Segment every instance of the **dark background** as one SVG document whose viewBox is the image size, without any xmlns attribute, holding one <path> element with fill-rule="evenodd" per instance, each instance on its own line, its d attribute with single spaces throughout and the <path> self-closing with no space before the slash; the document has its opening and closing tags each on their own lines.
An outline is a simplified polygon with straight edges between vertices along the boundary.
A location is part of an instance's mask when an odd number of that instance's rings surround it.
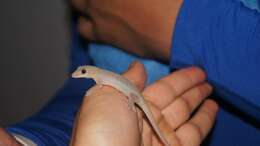
<svg viewBox="0 0 260 146">
<path fill-rule="evenodd" d="M 68 54 L 70 40 L 67 5 L 64 0 L 1 0 L 0 5 L 0 77 L 0 125 L 5 125 L 17 122 L 34 113 L 42 107 L 50 98 L 54 94 L 56 90 L 60 88 L 67 76 Z"/>
</svg>

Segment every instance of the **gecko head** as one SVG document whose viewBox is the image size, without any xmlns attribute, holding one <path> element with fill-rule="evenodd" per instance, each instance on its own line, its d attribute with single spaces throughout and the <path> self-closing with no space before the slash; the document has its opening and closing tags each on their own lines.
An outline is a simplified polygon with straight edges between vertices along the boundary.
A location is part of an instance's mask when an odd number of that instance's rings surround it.
<svg viewBox="0 0 260 146">
<path fill-rule="evenodd" d="M 76 69 L 72 74 L 72 77 L 75 78 L 91 78 L 95 77 L 95 76 L 97 72 L 98 68 L 97 68 L 93 66 L 85 65 L 87 66 L 81 66 Z"/>
</svg>

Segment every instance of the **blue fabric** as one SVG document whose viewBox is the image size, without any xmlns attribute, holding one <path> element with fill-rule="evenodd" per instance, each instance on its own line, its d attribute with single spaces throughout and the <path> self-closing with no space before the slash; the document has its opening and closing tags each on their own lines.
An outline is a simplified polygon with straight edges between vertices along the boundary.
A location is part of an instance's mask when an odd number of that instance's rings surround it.
<svg viewBox="0 0 260 146">
<path fill-rule="evenodd" d="M 185 0 L 178 16 L 174 34 L 172 50 L 171 64 L 172 68 L 182 68 L 187 66 L 194 65 L 201 67 L 205 70 L 208 76 L 208 80 L 214 85 L 215 90 L 219 97 L 217 100 L 221 100 L 221 111 L 218 117 L 218 121 L 212 134 L 210 146 L 229 145 L 243 146 L 247 145 L 260 145 L 260 141 L 256 139 L 260 137 L 260 131 L 259 127 L 260 123 L 260 78 L 259 74 L 260 70 L 260 14 L 245 7 L 240 3 L 234 0 Z"/>
<path fill-rule="evenodd" d="M 129 54 L 118 49 L 110 46 L 98 44 L 90 44 L 89 47 L 89 56 L 91 57 L 94 64 L 99 67 L 119 73 L 123 73 L 134 60 L 137 60 L 143 63 L 146 69 L 148 77 L 147 80 L 147 84 L 149 84 L 155 81 L 168 74 L 169 74 L 169 66 L 166 65 L 155 61 L 153 60 L 145 59 Z"/>
<path fill-rule="evenodd" d="M 30 139 L 35 142 L 39 146 L 63 146 L 68 145 L 70 140 L 74 119 L 78 109 L 79 108 L 83 97 L 87 89 L 93 85 L 93 81 L 89 80 L 84 80 L 68 79 L 63 88 L 61 88 L 53 98 L 42 110 L 31 117 L 17 124 L 8 127 L 7 129 L 10 133 L 14 133 L 22 135 Z"/>
</svg>

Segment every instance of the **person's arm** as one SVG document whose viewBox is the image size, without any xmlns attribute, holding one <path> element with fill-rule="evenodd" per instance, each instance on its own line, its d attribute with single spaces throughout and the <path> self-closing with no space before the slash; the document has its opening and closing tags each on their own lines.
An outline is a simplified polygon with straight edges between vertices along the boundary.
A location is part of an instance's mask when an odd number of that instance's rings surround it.
<svg viewBox="0 0 260 146">
<path fill-rule="evenodd" d="M 214 86 L 216 91 L 223 99 L 241 110 L 245 113 L 250 115 L 259 120 L 260 120 L 260 113 L 259 109 L 260 105 L 260 78 L 259 74 L 260 70 L 260 19 L 260 13 L 254 10 L 251 10 L 242 5 L 242 3 L 238 1 L 214 0 L 201 0 L 197 1 L 189 0 L 185 0 L 179 14 L 176 22 L 172 49 L 171 66 L 174 68 L 181 68 L 192 65 L 195 65 L 203 68 L 208 75 L 208 79 Z"/>
<path fill-rule="evenodd" d="M 78 24 L 78 28 L 82 36 L 86 39 L 90 41 L 106 43 L 117 47 L 129 52 L 145 57 L 154 58 L 165 61 L 168 61 L 170 57 L 170 51 L 172 32 L 174 28 L 175 22 L 178 12 L 183 0 L 164 0 L 163 2 L 158 0 L 124 0 L 126 1 L 116 0 L 109 2 L 102 0 L 70 0 L 72 4 L 79 13 L 80 17 Z"/>
</svg>

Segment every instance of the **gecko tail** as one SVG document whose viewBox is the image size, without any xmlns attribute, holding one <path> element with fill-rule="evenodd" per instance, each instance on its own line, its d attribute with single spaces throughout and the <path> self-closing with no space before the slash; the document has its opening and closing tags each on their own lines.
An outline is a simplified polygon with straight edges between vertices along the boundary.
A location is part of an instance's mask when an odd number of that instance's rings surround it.
<svg viewBox="0 0 260 146">
<path fill-rule="evenodd" d="M 160 130 L 158 125 L 153 115 L 151 110 L 143 98 L 138 98 L 134 97 L 135 99 L 139 99 L 135 101 L 136 103 L 141 109 L 145 114 L 145 115 L 147 118 L 150 124 L 160 140 L 165 146 L 170 146 L 170 144 L 166 139 L 161 130 Z"/>
</svg>

